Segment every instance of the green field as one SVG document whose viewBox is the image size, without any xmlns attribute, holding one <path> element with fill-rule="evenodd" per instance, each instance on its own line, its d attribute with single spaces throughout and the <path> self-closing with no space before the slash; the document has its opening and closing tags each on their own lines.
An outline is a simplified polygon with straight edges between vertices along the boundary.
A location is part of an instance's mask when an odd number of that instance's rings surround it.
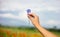
<svg viewBox="0 0 60 37">
<path fill-rule="evenodd" d="M 42 37 L 42 36 L 38 30 L 36 28 L 32 27 L 0 27 L 0 37 Z M 60 37 L 60 32 L 52 29 L 49 30 Z"/>
</svg>

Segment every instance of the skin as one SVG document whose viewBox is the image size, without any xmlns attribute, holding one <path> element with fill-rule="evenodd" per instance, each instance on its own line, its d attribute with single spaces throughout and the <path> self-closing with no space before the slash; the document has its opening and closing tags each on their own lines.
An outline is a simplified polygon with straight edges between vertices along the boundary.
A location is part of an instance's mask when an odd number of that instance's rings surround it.
<svg viewBox="0 0 60 37">
<path fill-rule="evenodd" d="M 29 14 L 28 13 L 28 17 L 31 21 L 34 26 L 40 31 L 43 36 L 44 37 L 58 37 L 56 35 L 50 32 L 44 28 L 39 24 L 39 17 L 33 13 Z"/>
</svg>

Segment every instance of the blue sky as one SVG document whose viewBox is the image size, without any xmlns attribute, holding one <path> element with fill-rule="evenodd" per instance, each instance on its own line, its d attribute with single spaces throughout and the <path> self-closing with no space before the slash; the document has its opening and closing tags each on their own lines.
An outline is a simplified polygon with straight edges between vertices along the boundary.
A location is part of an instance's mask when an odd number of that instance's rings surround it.
<svg viewBox="0 0 60 37">
<path fill-rule="evenodd" d="M 27 9 L 31 9 L 32 11 L 32 13 L 34 13 L 39 16 L 41 25 L 44 27 L 49 28 L 53 28 L 53 26 L 57 26 L 57 28 L 60 28 L 60 0 L 0 0 L 0 23 L 4 25 L 13 26 L 33 26 L 31 22 L 29 22 L 29 19 L 28 19 L 26 11 Z M 29 25 L 29 23 L 30 23 L 30 24 Z"/>
</svg>

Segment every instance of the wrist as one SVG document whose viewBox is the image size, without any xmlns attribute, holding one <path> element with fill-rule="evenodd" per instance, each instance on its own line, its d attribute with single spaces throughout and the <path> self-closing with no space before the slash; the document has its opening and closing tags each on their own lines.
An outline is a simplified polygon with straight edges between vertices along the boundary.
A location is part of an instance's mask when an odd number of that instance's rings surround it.
<svg viewBox="0 0 60 37">
<path fill-rule="evenodd" d="M 33 25 L 35 25 L 35 27 L 40 27 L 40 25 L 41 24 L 37 23 Z"/>
</svg>

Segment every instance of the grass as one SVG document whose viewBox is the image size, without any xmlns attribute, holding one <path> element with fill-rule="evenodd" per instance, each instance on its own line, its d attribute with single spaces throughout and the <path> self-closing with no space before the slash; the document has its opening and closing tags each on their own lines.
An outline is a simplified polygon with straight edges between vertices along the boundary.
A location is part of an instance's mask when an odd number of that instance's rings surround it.
<svg viewBox="0 0 60 37">
<path fill-rule="evenodd" d="M 42 36 L 38 30 L 36 28 L 32 27 L 0 27 L 0 37 L 42 37 Z M 49 30 L 60 37 L 60 32 L 52 30 L 53 31 Z"/>
</svg>

